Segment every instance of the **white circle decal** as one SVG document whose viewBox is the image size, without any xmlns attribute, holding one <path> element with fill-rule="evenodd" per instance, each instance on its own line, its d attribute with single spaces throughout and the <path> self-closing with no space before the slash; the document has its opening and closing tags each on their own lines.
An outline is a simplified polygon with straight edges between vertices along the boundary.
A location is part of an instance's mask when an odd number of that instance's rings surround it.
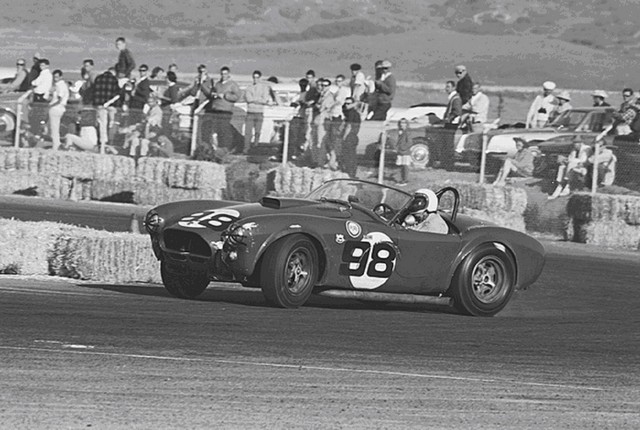
<svg viewBox="0 0 640 430">
<path fill-rule="evenodd" d="M 209 228 L 218 231 L 225 230 L 228 226 L 239 218 L 240 214 L 237 210 L 229 209 L 217 209 L 192 214 L 192 215 L 183 217 L 178 223 L 181 227 L 192 228 Z"/>
</svg>

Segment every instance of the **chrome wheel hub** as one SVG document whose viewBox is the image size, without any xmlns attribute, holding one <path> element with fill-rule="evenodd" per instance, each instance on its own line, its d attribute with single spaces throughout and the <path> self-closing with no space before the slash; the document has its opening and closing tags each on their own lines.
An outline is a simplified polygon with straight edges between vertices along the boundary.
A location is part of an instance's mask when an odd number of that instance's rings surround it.
<svg viewBox="0 0 640 430">
<path fill-rule="evenodd" d="M 481 302 L 487 304 L 492 303 L 501 298 L 506 290 L 506 270 L 503 262 L 497 258 L 492 256 L 488 256 L 481 259 L 474 267 L 472 276 L 473 288 L 472 290 L 475 297 Z"/>
</svg>

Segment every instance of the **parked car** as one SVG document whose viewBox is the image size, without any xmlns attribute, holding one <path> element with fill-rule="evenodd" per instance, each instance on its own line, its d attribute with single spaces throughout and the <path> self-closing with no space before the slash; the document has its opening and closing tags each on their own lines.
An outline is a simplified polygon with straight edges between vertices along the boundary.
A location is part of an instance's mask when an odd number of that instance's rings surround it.
<svg viewBox="0 0 640 430">
<path fill-rule="evenodd" d="M 208 200 L 183 201 L 161 205 L 149 211 L 144 221 L 156 257 L 160 260 L 163 283 L 169 293 L 179 298 L 195 299 L 206 289 L 210 281 L 237 282 L 247 287 L 260 287 L 267 301 L 278 307 L 293 308 L 304 305 L 312 293 L 332 296 L 391 302 L 452 304 L 465 313 L 478 316 L 492 316 L 505 307 L 515 289 L 524 288 L 536 281 L 544 265 L 544 249 L 538 241 L 525 234 L 457 213 L 461 197 L 455 188 L 445 187 L 436 193 L 440 205 L 445 199 L 451 202 L 448 210 L 435 208 L 448 227 L 447 233 L 423 232 L 404 227 L 404 223 L 420 203 L 424 209 L 424 197 L 411 194 L 399 189 L 361 180 L 341 179 L 326 182 L 304 198 L 263 197 L 258 203 Z"/>
<path fill-rule="evenodd" d="M 540 129 L 510 128 L 502 128 L 489 131 L 486 152 L 487 156 L 500 159 L 514 155 L 516 151 L 514 137 L 519 137 L 529 142 L 541 143 L 549 140 L 549 145 L 544 145 L 544 151 L 548 152 L 555 151 L 568 153 L 570 149 L 570 143 L 574 136 L 578 136 L 590 142 L 608 125 L 612 123 L 615 109 L 611 107 L 584 107 L 582 108 L 574 108 L 563 113 L 559 116 L 547 127 Z M 472 133 L 464 136 L 460 135 L 456 141 L 455 153 L 456 159 L 477 164 L 479 161 L 483 138 L 481 133 Z"/>
</svg>

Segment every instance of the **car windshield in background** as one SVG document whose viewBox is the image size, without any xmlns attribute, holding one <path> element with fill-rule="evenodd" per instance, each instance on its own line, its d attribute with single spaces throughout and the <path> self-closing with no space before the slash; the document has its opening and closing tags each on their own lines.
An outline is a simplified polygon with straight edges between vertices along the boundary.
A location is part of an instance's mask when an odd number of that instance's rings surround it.
<svg viewBox="0 0 640 430">
<path fill-rule="evenodd" d="M 563 128 L 573 130 L 577 128 L 582 122 L 587 114 L 587 112 L 583 111 L 569 110 L 564 112 L 552 122 L 551 126 L 555 128 Z"/>
<path fill-rule="evenodd" d="M 372 210 L 376 206 L 383 203 L 396 211 L 402 208 L 412 199 L 412 195 L 398 190 L 374 183 L 349 179 L 338 179 L 326 182 L 321 186 L 310 193 L 307 198 L 313 200 L 339 200 L 358 204 Z"/>
</svg>

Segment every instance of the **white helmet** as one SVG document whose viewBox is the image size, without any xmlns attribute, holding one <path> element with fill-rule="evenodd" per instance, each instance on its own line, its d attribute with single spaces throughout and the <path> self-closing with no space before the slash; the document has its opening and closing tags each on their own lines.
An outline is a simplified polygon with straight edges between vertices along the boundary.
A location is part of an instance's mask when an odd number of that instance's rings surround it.
<svg viewBox="0 0 640 430">
<path fill-rule="evenodd" d="M 438 198 L 433 190 L 424 188 L 417 190 L 414 194 L 414 200 L 411 205 L 410 210 L 410 214 L 417 215 L 425 213 L 433 213 L 437 211 L 438 205 Z"/>
</svg>

